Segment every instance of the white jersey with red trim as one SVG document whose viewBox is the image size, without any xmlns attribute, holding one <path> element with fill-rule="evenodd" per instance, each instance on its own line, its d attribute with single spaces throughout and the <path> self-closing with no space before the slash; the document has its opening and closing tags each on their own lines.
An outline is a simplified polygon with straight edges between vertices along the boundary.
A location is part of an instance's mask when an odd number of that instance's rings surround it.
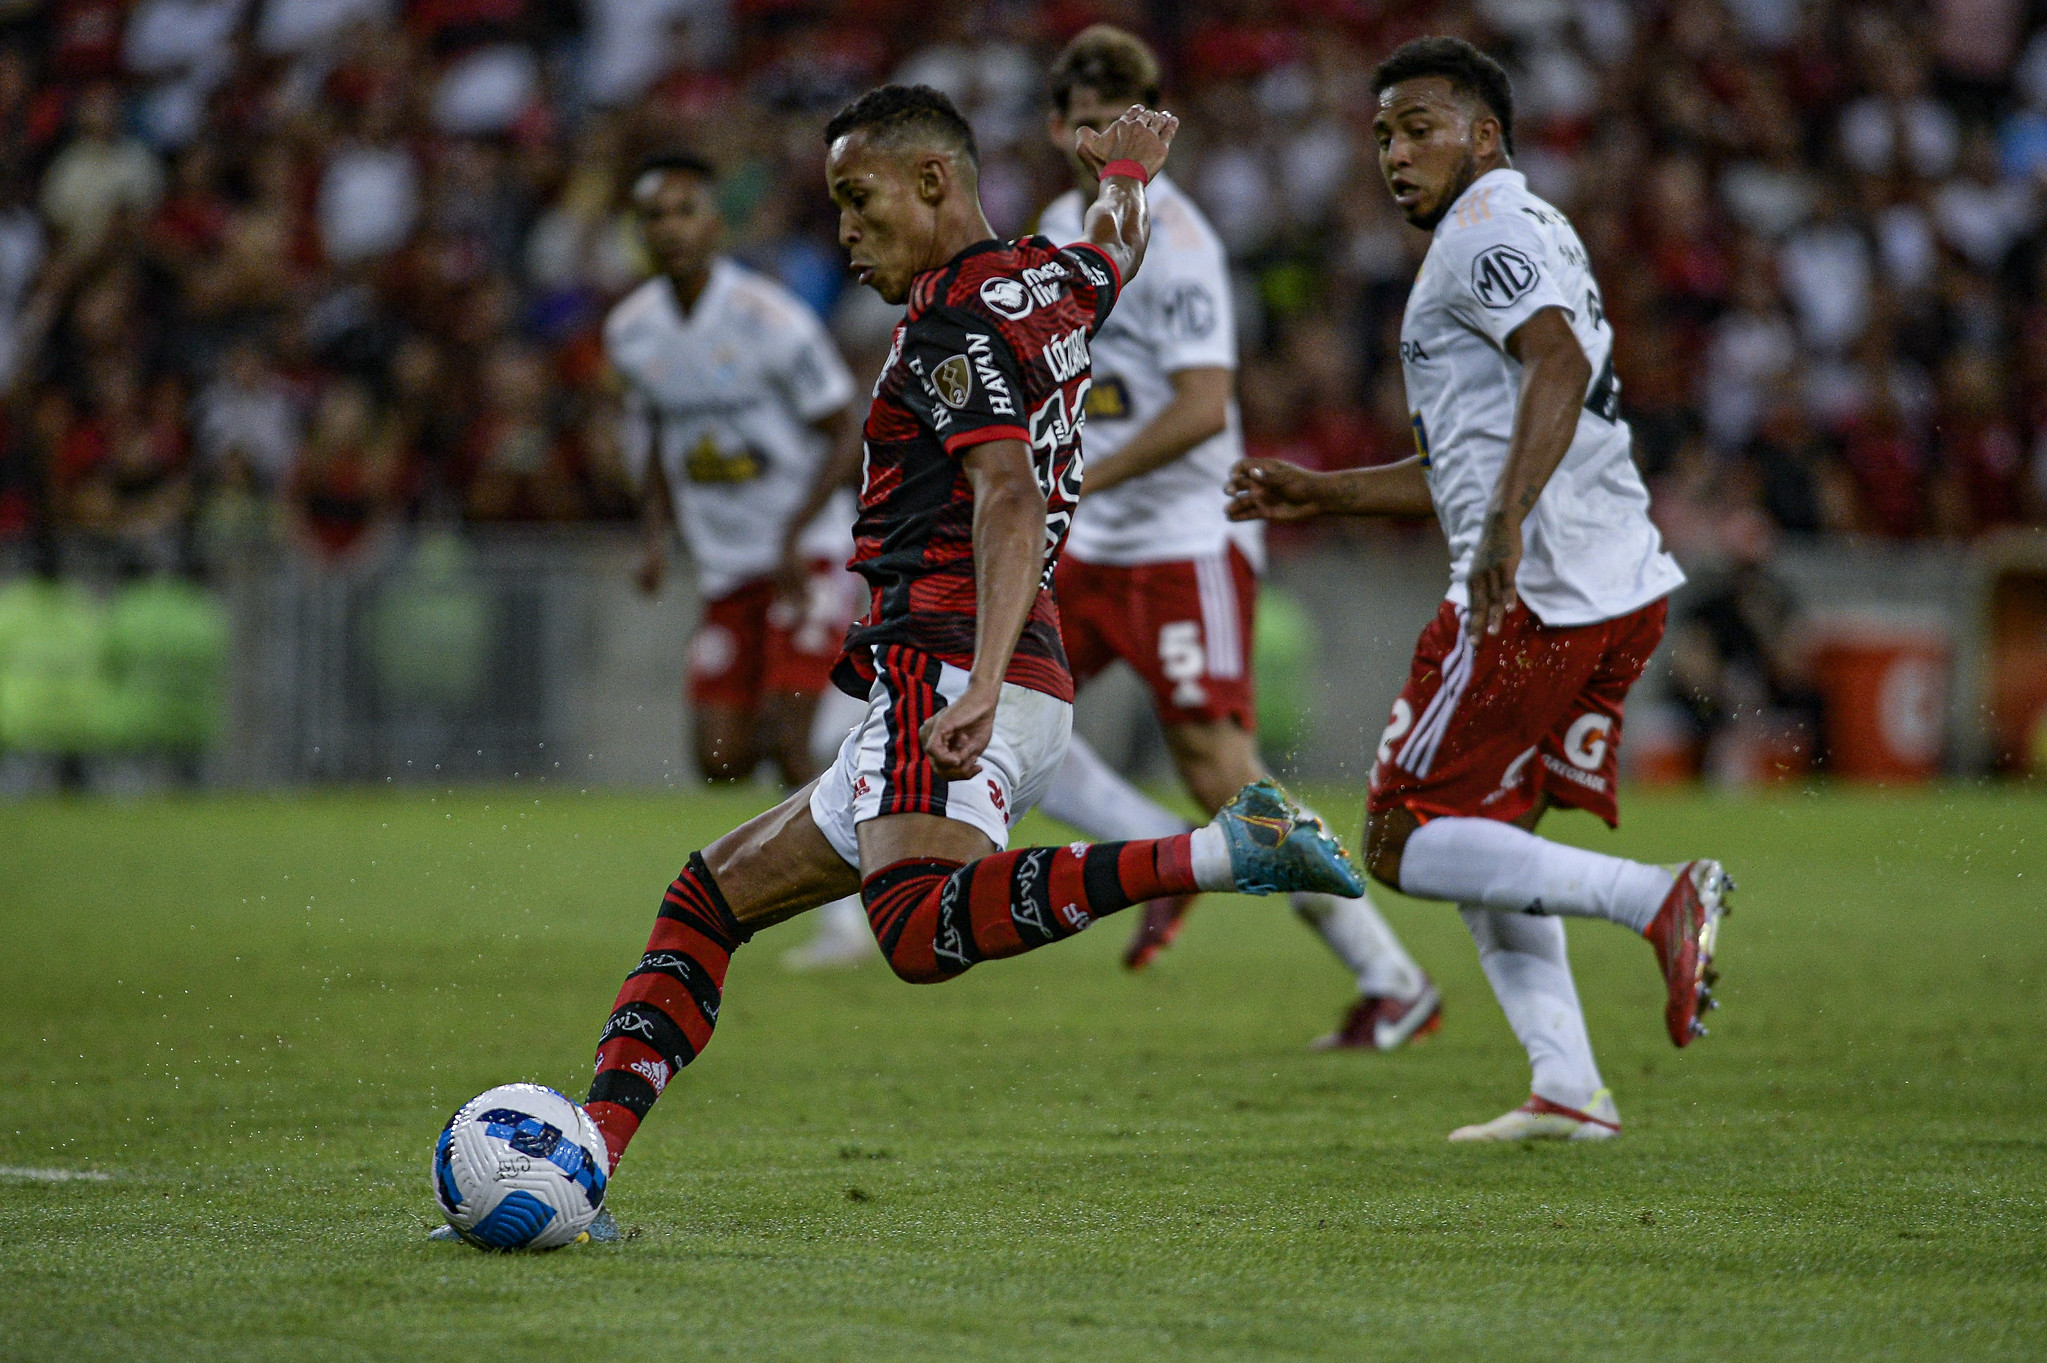
<svg viewBox="0 0 2047 1363">
<path fill-rule="evenodd" d="M 1451 601 L 1468 605 L 1467 578 L 1488 507 L 1504 466 L 1519 401 L 1522 365 L 1505 350 L 1508 337 L 1539 310 L 1562 308 L 1594 371 L 1573 442 L 1523 526 L 1524 555 L 1516 578 L 1520 599 L 1547 626 L 1581 625 L 1622 616 L 1666 595 L 1685 580 L 1649 517 L 1649 496 L 1632 459 L 1630 430 L 1619 417 L 1618 386 L 1612 367 L 1613 339 L 1583 245 L 1564 215 L 1528 191 L 1521 173 L 1499 168 L 1476 179 L 1438 225 L 1407 302 L 1400 345 L 1409 408 L 1437 514 L 1449 542 L 1452 559 Z"/>
<path fill-rule="evenodd" d="M 721 257 L 694 309 L 685 314 L 667 277 L 649 279 L 612 309 L 603 329 L 607 357 L 626 385 L 623 451 L 629 473 L 643 484 L 656 452 L 673 499 L 676 523 L 695 563 L 701 592 L 714 599 L 775 570 L 788 521 L 799 509 L 829 453 L 829 439 L 811 423 L 846 407 L 855 397 L 854 381 L 821 323 L 806 305 L 775 281 Z M 800 544 L 813 557 L 842 562 L 852 553 L 853 498 L 850 490 L 834 497 L 805 532 Z"/>
<path fill-rule="evenodd" d="M 1141 267 L 1125 287 L 1110 318 L 1090 344 L 1094 367 L 1082 447 L 1089 462 L 1112 455 L 1168 407 L 1174 396 L 1172 374 L 1190 368 L 1238 368 L 1237 346 L 1227 256 L 1219 239 L 1191 199 L 1162 173 L 1147 188 L 1151 235 Z M 1227 428 L 1160 468 L 1102 492 L 1083 491 L 1065 553 L 1087 562 L 1118 566 L 1191 559 L 1219 554 L 1229 540 L 1239 543 L 1255 566 L 1263 563 L 1262 524 L 1228 522 L 1223 486 L 1244 448 L 1235 398 L 1227 403 Z M 1062 245 L 1083 239 L 1084 204 L 1078 189 L 1056 199 L 1041 215 L 1039 231 Z"/>
</svg>

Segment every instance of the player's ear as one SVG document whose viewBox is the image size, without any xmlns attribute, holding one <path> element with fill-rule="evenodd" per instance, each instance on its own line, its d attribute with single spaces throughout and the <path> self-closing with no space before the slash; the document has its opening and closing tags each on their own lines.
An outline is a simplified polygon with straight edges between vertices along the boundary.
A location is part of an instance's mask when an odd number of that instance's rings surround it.
<svg viewBox="0 0 2047 1363">
<path fill-rule="evenodd" d="M 932 152 L 920 158 L 917 169 L 917 190 L 920 201 L 934 207 L 945 198 L 950 188 L 953 177 L 952 168 L 946 157 Z"/>
<path fill-rule="evenodd" d="M 1481 158 L 1503 150 L 1501 126 L 1496 116 L 1488 112 L 1479 114 L 1474 120 L 1472 134 L 1474 155 Z"/>
</svg>

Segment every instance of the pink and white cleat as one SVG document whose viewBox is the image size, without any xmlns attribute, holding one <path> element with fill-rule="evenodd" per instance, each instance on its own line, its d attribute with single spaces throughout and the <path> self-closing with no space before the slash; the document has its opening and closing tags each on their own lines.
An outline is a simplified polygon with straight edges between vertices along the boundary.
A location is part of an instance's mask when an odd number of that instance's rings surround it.
<svg viewBox="0 0 2047 1363">
<path fill-rule="evenodd" d="M 1363 995 L 1355 1001 L 1336 1030 L 1313 1041 L 1311 1047 L 1317 1050 L 1350 1049 L 1372 1049 L 1384 1052 L 1395 1050 L 1404 1044 L 1421 1041 L 1441 1027 L 1441 997 L 1433 982 L 1424 977 L 1422 990 L 1413 1000 L 1403 1001 L 1385 996 Z"/>
<path fill-rule="evenodd" d="M 1704 1013 L 1717 1006 L 1710 989 L 1718 977 L 1712 966 L 1720 920 L 1727 914 L 1726 896 L 1736 888 L 1718 861 L 1694 860 L 1677 869 L 1675 884 L 1644 934 L 1654 949 L 1667 984 L 1666 1027 L 1673 1044 L 1681 1049 L 1707 1031 L 1702 1021 Z"/>
<path fill-rule="evenodd" d="M 1139 924 L 1126 945 L 1123 956 L 1123 965 L 1130 971 L 1141 971 L 1162 951 L 1174 941 L 1184 925 L 1186 916 L 1198 896 L 1182 895 L 1152 900 L 1142 905 Z"/>
<path fill-rule="evenodd" d="M 1521 1107 L 1483 1124 L 1461 1127 L 1448 1134 L 1451 1142 L 1508 1142 L 1534 1140 L 1607 1140 L 1620 1134 L 1620 1121 L 1609 1091 L 1601 1088 L 1585 1110 L 1569 1108 L 1533 1094 Z"/>
</svg>

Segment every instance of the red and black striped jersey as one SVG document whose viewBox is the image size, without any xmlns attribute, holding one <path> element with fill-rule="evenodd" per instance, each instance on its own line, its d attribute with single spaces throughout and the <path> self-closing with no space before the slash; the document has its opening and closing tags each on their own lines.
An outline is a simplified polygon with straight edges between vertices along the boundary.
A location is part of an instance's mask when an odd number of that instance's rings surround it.
<svg viewBox="0 0 2047 1363">
<path fill-rule="evenodd" d="M 1091 372 L 1088 342 L 1111 312 L 1121 284 L 1114 264 L 1091 244 L 1057 247 L 1044 237 L 979 242 L 915 280 L 864 426 L 865 457 L 853 569 L 871 588 L 870 611 L 852 628 L 835 678 L 843 689 L 864 696 L 873 677 L 872 650 L 879 645 L 907 645 L 965 669 L 973 664 L 977 604 L 972 540 L 974 500 L 961 457 L 975 445 L 1011 438 L 1028 444 L 1047 504 L 1045 558 L 1040 590 L 1006 676 L 1009 682 L 1071 700 L 1074 688 L 1060 637 L 1051 577 L 1079 498 L 1082 478 L 1080 439 Z"/>
</svg>

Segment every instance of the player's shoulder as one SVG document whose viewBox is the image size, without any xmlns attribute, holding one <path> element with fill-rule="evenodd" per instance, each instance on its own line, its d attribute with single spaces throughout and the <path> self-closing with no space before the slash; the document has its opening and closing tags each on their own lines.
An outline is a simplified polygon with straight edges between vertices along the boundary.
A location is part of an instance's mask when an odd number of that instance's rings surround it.
<svg viewBox="0 0 2047 1363">
<path fill-rule="evenodd" d="M 1013 336 L 1042 311 L 1055 307 L 1070 284 L 1100 289 L 1112 283 L 1105 259 L 1088 246 L 1062 246 L 1039 234 L 1006 241 L 990 242 L 968 252 L 947 270 L 925 275 L 913 286 L 907 318 L 913 331 L 926 325 L 983 324 Z"/>
<path fill-rule="evenodd" d="M 1464 193 L 1437 227 L 1429 255 L 1456 292 L 1469 292 L 1490 308 L 1505 308 L 1534 288 L 1542 276 L 1573 260 L 1583 263 L 1566 217 L 1528 190 L 1518 173 L 1497 171 L 1482 178 Z"/>
<path fill-rule="evenodd" d="M 614 344 L 635 334 L 665 325 L 672 320 L 672 287 L 665 277 L 657 275 L 636 287 L 610 309 L 605 320 L 603 330 L 607 344 Z"/>
<path fill-rule="evenodd" d="M 1495 244 L 1546 248 L 1551 232 L 1569 223 L 1562 213 L 1530 191 L 1519 172 L 1499 169 L 1482 177 L 1466 190 L 1436 228 L 1433 245 L 1454 256 L 1473 258 Z"/>
<path fill-rule="evenodd" d="M 1193 199 L 1162 173 L 1153 181 L 1148 198 L 1153 235 L 1147 249 L 1147 258 L 1154 251 L 1166 256 L 1222 260 L 1225 254 L 1221 239 Z"/>
<path fill-rule="evenodd" d="M 744 324 L 780 331 L 809 326 L 817 321 L 815 314 L 804 301 L 785 285 L 770 275 L 734 261 L 721 259 L 716 267 L 726 274 L 726 305 Z"/>
</svg>

